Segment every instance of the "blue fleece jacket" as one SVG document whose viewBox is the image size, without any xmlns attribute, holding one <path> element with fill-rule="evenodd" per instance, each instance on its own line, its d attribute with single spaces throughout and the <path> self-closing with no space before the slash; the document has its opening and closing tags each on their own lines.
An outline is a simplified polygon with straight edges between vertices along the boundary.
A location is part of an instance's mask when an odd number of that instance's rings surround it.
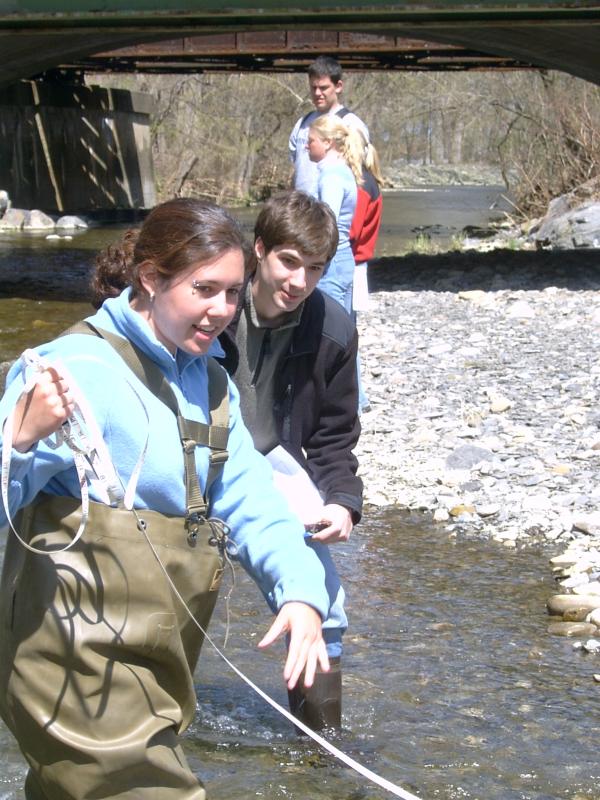
<svg viewBox="0 0 600 800">
<path fill-rule="evenodd" d="M 337 250 L 339 252 L 350 247 L 350 240 L 349 235 L 357 200 L 357 184 L 351 169 L 341 158 L 334 158 L 328 155 L 317 164 L 318 170 L 318 183 L 316 197 L 323 202 L 327 203 L 334 212 L 337 223 L 339 236 Z"/>
<path fill-rule="evenodd" d="M 136 379 L 106 341 L 82 333 L 61 337 L 36 349 L 47 361 L 63 363 L 88 400 L 123 484 L 128 481 L 150 430 L 148 448 L 138 482 L 134 507 L 172 515 L 185 515 L 184 464 L 175 415 Z M 229 458 L 210 491 L 210 514 L 224 520 L 231 529 L 231 539 L 237 544 L 239 560 L 264 591 L 270 593 L 278 609 L 285 602 L 302 601 L 314 607 L 325 619 L 329 606 L 323 568 L 313 551 L 305 545 L 302 526 L 289 511 L 283 498 L 273 489 L 271 467 L 255 449 L 241 418 L 237 389 L 229 382 L 230 418 Z M 147 322 L 129 306 L 129 289 L 117 298 L 106 301 L 98 312 L 88 319 L 96 326 L 130 339 L 158 364 L 177 397 L 183 417 L 200 422 L 209 422 L 206 356 L 191 356 L 179 350 L 174 357 L 156 338 Z M 55 495 L 80 496 L 80 491 L 71 451 L 65 444 L 54 451 L 41 441 L 25 455 L 12 450 L 9 496 L 11 517 L 20 508 L 31 502 L 40 491 Z M 0 403 L 1 423 L 13 408 L 23 388 L 20 362 L 15 363 L 8 374 L 6 392 Z M 205 484 L 208 466 L 208 448 L 196 447 L 196 459 L 201 489 Z M 211 347 L 210 355 L 224 355 L 217 341 Z M 0 527 L 7 523 L 4 510 L 0 508 Z M 100 500 L 91 486 L 89 499 Z M 125 375 L 140 393 L 138 399 Z"/>
</svg>

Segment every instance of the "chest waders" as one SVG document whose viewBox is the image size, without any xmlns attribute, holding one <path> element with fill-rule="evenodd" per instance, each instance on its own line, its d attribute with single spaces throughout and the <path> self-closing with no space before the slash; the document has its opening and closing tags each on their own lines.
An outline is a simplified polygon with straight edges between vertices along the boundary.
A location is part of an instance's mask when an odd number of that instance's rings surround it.
<svg viewBox="0 0 600 800">
<path fill-rule="evenodd" d="M 175 596 L 132 511 L 91 502 L 88 525 L 81 539 L 69 550 L 59 552 L 77 532 L 81 516 L 80 498 L 41 495 L 19 514 L 18 523 L 26 541 L 48 553 L 42 556 L 28 551 L 12 536 L 8 537 L 0 590 L 0 710 L 30 766 L 25 786 L 26 800 L 90 800 L 94 798 L 126 798 L 130 800 L 205 800 L 205 790 L 190 769 L 178 743 L 178 735 L 193 719 L 196 703 L 193 673 L 204 637 Z M 182 419 L 175 397 L 159 369 L 128 342 L 104 332 L 76 327 L 69 332 L 97 333 L 114 345 L 137 376 L 177 414 L 185 461 L 187 514 L 184 519 L 141 509 L 137 513 L 166 571 L 203 629 L 207 628 L 215 603 L 223 570 L 227 530 L 223 523 L 207 519 L 208 489 L 226 459 L 229 416 L 227 379 L 223 370 L 209 358 L 210 426 Z M 200 491 L 194 457 L 195 445 L 211 447 L 211 464 L 204 495 Z"/>
</svg>

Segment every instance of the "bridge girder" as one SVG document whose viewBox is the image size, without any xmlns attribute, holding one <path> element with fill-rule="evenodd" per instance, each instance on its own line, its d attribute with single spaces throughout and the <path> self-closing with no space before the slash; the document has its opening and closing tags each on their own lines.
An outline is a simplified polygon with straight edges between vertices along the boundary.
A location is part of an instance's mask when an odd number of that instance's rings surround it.
<svg viewBox="0 0 600 800">
<path fill-rule="evenodd" d="M 0 88 L 21 78 L 32 77 L 58 67 L 85 69 L 93 62 L 110 69 L 110 51 L 176 39 L 186 40 L 229 34 L 291 34 L 317 30 L 335 36 L 362 34 L 381 40 L 369 53 L 363 52 L 338 50 L 345 67 L 433 69 L 457 64 L 457 47 L 463 55 L 463 68 L 492 68 L 528 65 L 538 68 L 561 70 L 600 84 L 600 4 L 591 2 L 566 3 L 549 2 L 423 3 L 414 2 L 392 3 L 381 0 L 363 0 L 359 3 L 297 0 L 287 8 L 274 0 L 229 0 L 228 7 L 213 0 L 186 0 L 186 10 L 181 12 L 179 0 L 162 0 L 159 12 L 152 0 L 126 0 L 127 9 L 120 0 L 62 0 L 45 0 L 46 13 L 39 13 L 40 3 L 29 0 L 0 0 Z M 269 56 L 256 47 L 244 53 L 206 53 L 188 58 L 190 71 L 225 68 L 256 69 L 262 64 L 274 70 L 304 69 L 308 57 L 301 47 L 277 49 Z M 403 49 L 386 50 L 381 42 L 390 38 L 417 41 L 447 47 L 438 51 L 438 58 L 422 55 L 420 61 Z M 161 59 L 155 56 L 147 65 L 148 71 L 160 71 Z M 114 68 L 125 68 L 127 57 L 115 55 Z M 74 3 L 102 10 L 96 12 L 71 8 Z M 163 59 L 164 71 L 176 71 L 167 62 Z M 29 1 L 38 13 L 27 13 Z M 135 66 L 134 56 L 130 54 L 130 65 Z M 320 52 L 329 52 L 325 42 Z"/>
<path fill-rule="evenodd" d="M 334 31 L 286 30 L 197 36 L 143 44 L 91 55 L 60 65 L 59 71 L 82 74 L 86 72 L 141 72 L 153 74 L 177 74 L 224 71 L 258 72 L 305 72 L 310 62 L 319 54 L 324 52 L 336 57 L 345 70 L 393 70 L 416 71 L 443 70 L 526 69 L 532 67 L 510 58 L 494 56 L 455 45 L 408 39 L 396 36 Z"/>
</svg>

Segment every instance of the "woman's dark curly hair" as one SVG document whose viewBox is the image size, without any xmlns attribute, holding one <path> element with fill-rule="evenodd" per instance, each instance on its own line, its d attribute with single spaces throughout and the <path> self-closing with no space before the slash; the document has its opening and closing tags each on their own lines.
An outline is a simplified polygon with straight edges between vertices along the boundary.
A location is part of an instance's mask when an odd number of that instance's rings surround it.
<svg viewBox="0 0 600 800">
<path fill-rule="evenodd" d="M 140 228 L 128 230 L 119 244 L 109 246 L 97 256 L 95 273 L 91 283 L 93 304 L 97 309 L 105 299 L 117 296 L 125 287 L 132 286 L 132 298 L 144 291 L 139 278 L 139 265 L 150 262 L 159 274 L 167 281 L 194 266 L 212 262 L 220 256 L 232 250 L 241 250 L 247 262 L 250 255 L 249 249 L 238 222 L 224 209 L 212 203 L 190 198 L 176 198 L 156 206 L 148 215 Z"/>
</svg>

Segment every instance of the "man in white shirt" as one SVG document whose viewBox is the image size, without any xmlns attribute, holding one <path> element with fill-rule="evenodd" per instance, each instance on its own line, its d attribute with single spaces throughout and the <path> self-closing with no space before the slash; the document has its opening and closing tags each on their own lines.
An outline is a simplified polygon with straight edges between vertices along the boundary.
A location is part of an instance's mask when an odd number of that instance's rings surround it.
<svg viewBox="0 0 600 800">
<path fill-rule="evenodd" d="M 341 117 L 346 125 L 355 127 L 361 130 L 367 142 L 369 141 L 369 132 L 367 126 L 357 115 L 350 111 L 339 101 L 343 88 L 343 78 L 341 66 L 337 60 L 328 56 L 320 56 L 308 67 L 309 86 L 315 110 L 298 119 L 289 138 L 289 147 L 290 157 L 294 165 L 294 188 L 316 196 L 318 169 L 316 163 L 310 161 L 306 147 L 310 125 L 317 118 L 323 114 L 336 114 Z"/>
</svg>

